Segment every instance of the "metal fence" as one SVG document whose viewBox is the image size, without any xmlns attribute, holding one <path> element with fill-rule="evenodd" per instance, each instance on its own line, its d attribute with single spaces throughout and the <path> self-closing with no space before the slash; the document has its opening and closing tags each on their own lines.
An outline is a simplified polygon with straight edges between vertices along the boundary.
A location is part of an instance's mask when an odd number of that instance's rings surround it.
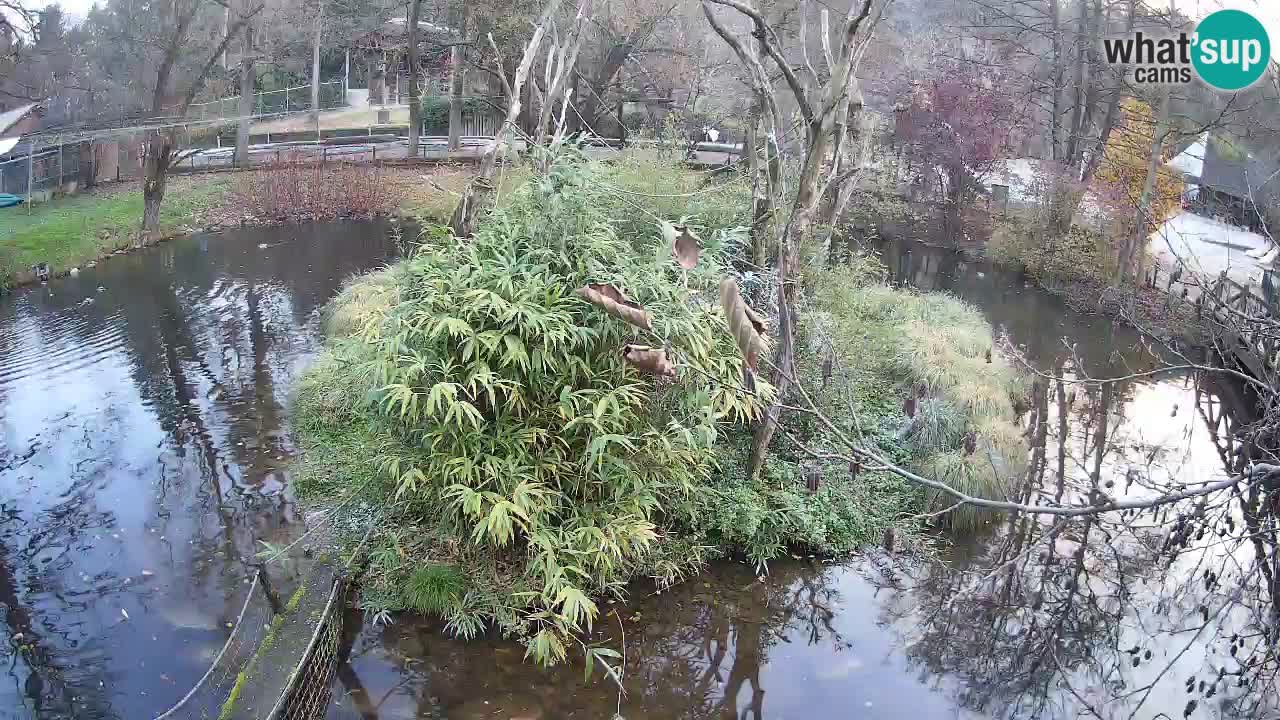
<svg viewBox="0 0 1280 720">
<path fill-rule="evenodd" d="M 76 192 L 101 183 L 141 179 L 143 172 L 143 154 L 148 131 L 161 126 L 176 136 L 178 149 L 173 168 L 188 171 L 231 166 L 238 97 L 191 105 L 188 118 L 170 118 L 148 125 L 96 129 L 72 128 L 29 135 L 24 142 L 0 158 L 0 193 L 21 196 L 40 203 L 58 194 Z M 374 162 L 407 158 L 407 124 L 400 115 L 397 123 L 323 130 L 324 144 L 315 144 L 314 130 L 267 132 L 251 135 L 251 145 L 267 145 L 250 150 L 249 165 L 265 165 L 298 162 Z M 288 112 L 304 112 L 310 104 L 310 84 L 257 94 L 255 118 L 269 119 Z M 463 110 L 461 136 L 469 139 L 494 137 L 505 119 L 494 108 L 473 106 Z M 440 141 L 449 134 L 447 119 L 423 122 L 421 131 L 424 141 L 418 156 L 428 158 L 447 155 Z M 322 109 L 344 106 L 345 87 L 342 79 L 320 84 Z"/>
<path fill-rule="evenodd" d="M 266 720 L 319 720 L 325 717 L 330 703 L 332 682 L 338 666 L 348 584 L 345 578 L 339 576 L 334 581 L 327 603 L 318 618 L 314 634 L 290 679 L 276 706 Z"/>
<path fill-rule="evenodd" d="M 461 135 L 465 137 L 490 137 L 494 136 L 505 119 L 494 112 L 482 112 L 463 113 Z M 421 131 L 424 136 L 447 136 L 449 132 L 449 126 L 447 121 L 443 123 L 436 123 L 424 122 Z"/>
<path fill-rule="evenodd" d="M 46 201 L 59 194 L 76 192 L 97 184 L 141 178 L 145 133 L 141 131 L 121 131 L 110 135 L 91 139 L 60 139 L 56 137 L 35 138 L 20 144 L 8 155 L 0 159 L 0 193 L 22 196 L 36 202 Z M 179 134 L 181 143 L 190 144 L 192 132 L 184 128 Z"/>
<path fill-rule="evenodd" d="M 87 184 L 86 169 L 82 167 L 82 155 L 91 151 L 91 146 L 85 142 L 48 148 L 34 148 L 28 144 L 26 154 L 15 153 L 16 157 L 0 162 L 0 193 L 27 196 L 60 191 L 72 183 Z"/>
<path fill-rule="evenodd" d="M 311 110 L 311 84 L 304 85 L 277 90 L 255 93 L 253 114 L 256 116 L 281 114 Z M 223 118 L 236 118 L 239 114 L 239 95 L 202 103 L 194 103 L 189 106 L 186 117 L 198 120 L 209 120 Z M 346 105 L 346 85 L 343 79 L 320 83 L 320 109 L 333 109 Z"/>
<path fill-rule="evenodd" d="M 269 632 L 278 610 L 278 598 L 271 597 L 257 575 L 249 586 L 240 614 L 232 625 L 229 637 L 205 674 L 177 703 L 156 717 L 155 720 L 211 720 L 225 716 L 224 708 L 229 707 L 228 700 L 238 694 L 238 688 L 243 684 L 244 673 L 251 668 L 263 640 Z"/>
</svg>

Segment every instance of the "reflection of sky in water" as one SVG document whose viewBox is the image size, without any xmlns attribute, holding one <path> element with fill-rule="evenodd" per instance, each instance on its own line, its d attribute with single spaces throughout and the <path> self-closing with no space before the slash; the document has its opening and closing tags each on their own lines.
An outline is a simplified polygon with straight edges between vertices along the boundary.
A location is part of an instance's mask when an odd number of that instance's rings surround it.
<svg viewBox="0 0 1280 720">
<path fill-rule="evenodd" d="M 33 649 L 0 684 L 0 716 L 85 717 L 150 718 L 187 692 L 221 646 L 245 596 L 248 571 L 240 559 L 254 555 L 257 539 L 278 541 L 295 523 L 284 470 L 292 449 L 283 424 L 290 382 L 317 344 L 310 313 L 335 293 L 343 276 L 381 263 L 394 250 L 381 229 L 336 225 L 329 228 L 290 228 L 286 244 L 265 250 L 258 244 L 280 239 L 274 231 L 250 231 L 179 241 L 108 261 L 45 287 L 23 288 L 0 304 L 0 509 L 0 591 L 10 607 L 0 611 L 5 637 L 21 631 Z"/>
<path fill-rule="evenodd" d="M 288 386 L 316 343 L 306 321 L 347 273 L 380 260 L 388 250 L 383 240 L 290 229 L 280 249 L 261 250 L 259 234 L 181 242 L 104 263 L 80 276 L 0 300 L 0 385 L 0 468 L 0 519 L 0 592 L 14 593 L 22 608 L 5 613 L 6 631 L 28 621 L 38 650 L 11 680 L 0 677 L 0 706 L 31 716 L 29 677 L 44 677 L 46 703 L 60 693 L 79 698 L 74 714 L 86 717 L 148 718 L 187 690 L 220 645 L 243 597 L 245 569 L 236 558 L 253 553 L 256 541 L 288 533 L 293 516 L 282 469 L 291 450 L 283 425 Z M 1017 717 L 1028 701 L 989 677 L 971 678 L 995 652 L 1017 655 L 1016 637 L 1033 621 L 1028 608 L 993 609 L 975 600 L 952 619 L 942 610 L 969 579 L 943 568 L 885 572 L 874 556 L 842 567 L 781 561 L 761 584 L 742 565 L 721 566 L 690 584 L 629 604 L 628 645 L 635 665 L 623 711 L 626 717 L 726 718 L 730 705 L 749 718 L 754 704 L 766 718 L 920 718 Z M 343 702 L 331 717 L 361 717 L 355 709 L 381 703 L 378 717 L 490 718 L 500 707 L 512 717 L 610 716 L 617 698 L 606 680 L 583 686 L 580 666 L 543 672 L 523 662 L 520 648 L 501 642 L 460 643 L 407 619 L 387 630 L 366 627 L 334 685 Z M 1149 368 L 1134 335 L 1099 318 L 1066 313 L 1059 302 L 989 270 L 981 277 L 936 257 L 907 269 L 901 255 L 888 257 L 894 272 L 932 287 L 949 288 L 974 303 L 1036 363 L 1048 369 L 1075 364 L 1066 337 L 1090 375 L 1102 376 Z M 1154 478 L 1205 481 L 1222 476 L 1222 464 L 1185 378 L 1166 378 L 1117 388 L 1101 475 L 1122 494 L 1127 470 L 1137 467 Z M 1100 657 L 1140 644 L 1160 659 L 1177 653 L 1189 638 L 1150 641 L 1150 629 L 1183 621 L 1187 607 L 1159 608 L 1149 593 L 1129 600 L 1116 638 L 1087 638 Z M 1099 392 L 1075 385 L 1066 447 L 1068 475 L 1079 482 L 1092 469 Z M 1204 667 L 1205 649 L 1186 653 L 1142 711 L 1180 717 L 1187 697 L 1180 682 Z M 1100 594 L 1115 587 L 1105 551 L 1136 549 L 1142 533 L 1097 544 L 1103 553 L 1088 556 L 1085 586 Z M 1049 392 L 1046 486 L 1056 470 L 1057 397 Z M 1077 701 L 1056 683 L 1047 702 L 1053 717 L 1074 717 Z M 1156 567 L 1151 588 L 1184 586 L 1186 557 L 1170 573 Z M 1162 664 L 1120 670 L 1129 687 L 1142 685 Z M 1100 677 L 1077 669 L 1067 674 L 1076 688 L 1101 687 Z M 975 631 L 1002 639 L 994 650 L 963 639 Z M 602 639 L 615 631 L 610 617 L 596 625 Z M 47 704 L 45 715 L 72 714 Z"/>
<path fill-rule="evenodd" d="M 627 646 L 632 665 L 623 716 L 659 718 L 921 718 L 1077 718 L 1090 703 L 1107 717 L 1128 718 L 1132 706 L 1114 698 L 1149 684 L 1172 662 L 1136 718 L 1182 718 L 1188 696 L 1182 682 L 1221 662 L 1223 649 L 1187 633 L 1151 635 L 1178 629 L 1196 610 L 1195 592 L 1176 603 L 1159 604 L 1160 590 L 1191 588 L 1186 555 L 1170 570 L 1152 560 L 1151 517 L 1138 516 L 1127 531 L 1114 523 L 1091 529 L 1077 593 L 1068 590 L 1083 529 L 1078 522 L 1063 532 L 1052 567 L 1043 545 L 1004 545 L 1002 536 L 956 548 L 947 565 L 888 560 L 874 552 L 838 566 L 786 561 L 773 563 L 767 582 L 756 582 L 742 565 L 725 565 L 657 597 L 640 588 L 623 613 L 644 618 L 628 625 Z M 491 639 L 470 644 L 439 636 L 436 624 L 405 618 L 390 628 L 364 627 L 333 688 L 339 701 L 329 718 L 610 717 L 615 691 L 604 680 L 583 686 L 579 668 L 540 670 L 520 661 L 520 648 Z M 1061 301 L 983 263 L 960 263 L 950 253 L 898 246 L 884 249 L 891 277 L 933 289 L 951 290 L 975 306 L 1042 370 L 1108 377 L 1149 370 L 1156 365 L 1135 333 L 1100 317 L 1071 313 Z M 1149 496 L 1142 482 L 1211 482 L 1225 473 L 1190 377 L 1168 376 L 1115 386 L 1108 393 L 1107 436 L 1098 476 L 1113 496 Z M 1067 385 L 1072 397 L 1064 449 L 1069 500 L 1086 492 L 1097 455 L 1098 410 L 1104 395 L 1095 387 Z M 1051 499 L 1057 471 L 1058 396 L 1048 388 L 1045 491 Z M 972 587 L 997 563 L 1017 557 L 1018 566 L 975 591 Z M 611 618 L 598 624 L 598 640 L 618 641 Z M 1218 717 L 1213 703 L 1202 699 L 1194 718 Z M 818 610 L 807 607 L 810 592 L 823 599 Z M 1063 624 L 1043 643 L 1039 638 L 1061 618 Z M 801 618 L 808 612 L 819 619 L 816 628 Z M 1127 650 L 1140 646 L 1138 667 Z M 1130 470 L 1139 474 L 1126 491 Z"/>
</svg>

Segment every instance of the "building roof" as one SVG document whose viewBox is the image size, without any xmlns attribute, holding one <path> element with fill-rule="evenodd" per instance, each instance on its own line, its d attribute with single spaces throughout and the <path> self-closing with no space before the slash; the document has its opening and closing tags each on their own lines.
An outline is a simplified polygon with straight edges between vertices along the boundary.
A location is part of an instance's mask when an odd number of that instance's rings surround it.
<svg viewBox="0 0 1280 720">
<path fill-rule="evenodd" d="M 4 136 L 7 131 L 39 106 L 39 103 L 32 103 L 0 114 L 0 136 Z"/>
<path fill-rule="evenodd" d="M 1265 160 L 1245 147 L 1223 137 L 1204 133 L 1166 164 L 1186 176 L 1188 182 L 1243 199 L 1254 195 L 1259 205 L 1280 205 L 1280 164 Z"/>
<path fill-rule="evenodd" d="M 1244 147 L 1218 137 L 1210 137 L 1206 145 L 1202 171 L 1199 176 L 1200 184 L 1220 192 L 1242 198 L 1257 194 L 1256 201 L 1260 204 L 1268 204 L 1280 195 L 1280 181 L 1275 174 L 1278 166 L 1274 163 L 1265 161 Z"/>
</svg>

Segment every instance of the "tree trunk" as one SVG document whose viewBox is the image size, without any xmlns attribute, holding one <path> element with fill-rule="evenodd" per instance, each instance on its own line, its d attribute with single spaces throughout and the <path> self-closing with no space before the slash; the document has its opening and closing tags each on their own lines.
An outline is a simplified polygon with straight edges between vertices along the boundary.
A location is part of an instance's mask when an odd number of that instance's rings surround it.
<svg viewBox="0 0 1280 720">
<path fill-rule="evenodd" d="M 589 0 L 580 0 L 574 25 L 563 45 L 549 53 L 547 70 L 545 78 L 548 83 L 542 105 L 535 140 L 541 144 L 548 133 L 557 102 L 561 103 L 561 118 L 570 118 L 567 123 L 575 130 L 580 129 L 577 119 L 570 116 L 567 111 L 572 98 L 576 96 L 577 76 L 574 72 L 582 38 L 582 32 L 586 24 L 585 15 L 589 8 Z M 564 131 L 565 127 L 557 127 L 554 132 L 559 133 Z"/>
<path fill-rule="evenodd" d="M 766 260 L 765 255 L 767 244 L 769 210 L 768 181 L 765 166 L 760 157 L 760 145 L 758 135 L 760 105 L 758 101 L 752 104 L 752 109 L 745 138 L 744 150 L 747 156 L 749 172 L 752 182 L 751 261 L 757 265 L 764 266 Z"/>
<path fill-rule="evenodd" d="M 1083 130 L 1082 121 L 1086 94 L 1085 89 L 1084 69 L 1087 53 L 1087 45 L 1088 39 L 1086 35 L 1088 12 L 1088 3 L 1083 0 L 1078 0 L 1079 4 L 1076 32 L 1076 54 L 1073 67 L 1074 98 L 1070 123 L 1067 139 L 1066 160 L 1071 167 L 1080 166 L 1077 156 Z"/>
<path fill-rule="evenodd" d="M 418 157 L 420 128 L 421 123 L 420 116 L 418 29 L 421 4 L 421 0 L 412 0 L 408 21 L 408 54 L 409 76 L 408 86 L 409 104 L 409 128 L 408 132 L 409 156 L 414 158 Z"/>
<path fill-rule="evenodd" d="M 1052 57 L 1052 95 L 1050 133 L 1050 150 L 1049 155 L 1051 160 L 1060 160 L 1062 156 L 1060 127 L 1061 127 L 1063 70 L 1065 66 L 1065 58 L 1063 58 L 1060 19 L 1060 10 L 1058 0 L 1049 0 L 1051 53 Z"/>
<path fill-rule="evenodd" d="M 967 190 L 967 178 L 964 168 L 960 166 L 948 168 L 947 175 L 948 185 L 944 202 L 944 234 L 951 241 L 959 241 L 963 237 L 962 216 L 962 210 Z"/>
<path fill-rule="evenodd" d="M 254 114 L 255 86 L 256 74 L 252 27 L 245 27 L 243 51 L 240 62 L 240 94 L 237 112 L 240 118 L 237 128 L 236 146 L 234 158 L 236 166 L 242 168 L 248 167 L 249 163 L 248 149 L 252 122 L 251 118 Z"/>
<path fill-rule="evenodd" d="M 384 107 L 388 104 L 388 87 L 387 76 L 389 65 L 387 54 L 384 50 L 378 70 L 380 97 L 379 104 Z"/>
<path fill-rule="evenodd" d="M 780 421 L 782 405 L 785 401 L 785 395 L 790 388 L 794 362 L 794 336 L 790 306 L 794 288 L 788 278 L 790 259 L 788 252 L 780 251 L 777 255 L 775 266 L 778 274 L 778 285 L 777 289 L 779 349 L 775 361 L 775 369 L 772 379 L 776 394 L 754 434 L 752 450 L 748 468 L 748 478 L 756 477 L 763 467 L 770 443 Z"/>
<path fill-rule="evenodd" d="M 450 226 L 455 237 L 463 238 L 473 235 L 476 220 L 491 206 L 496 189 L 493 181 L 498 153 L 510 126 L 514 124 L 520 113 L 522 92 L 533 64 L 534 58 L 541 44 L 546 26 L 562 0 L 548 0 L 518 65 L 512 82 L 508 83 L 505 74 L 500 75 L 510 101 L 504 121 L 482 157 L 479 173 L 467 186 L 452 216 Z M 499 64 L 498 72 L 503 74 L 504 70 Z M 494 42 L 491 34 L 489 40 L 492 46 Z"/>
<path fill-rule="evenodd" d="M 320 139 L 320 55 L 323 23 L 324 1 L 320 0 L 318 4 L 318 12 L 315 24 L 312 65 L 311 109 L 312 119 L 316 132 L 317 141 Z"/>
<path fill-rule="evenodd" d="M 1160 220 L 1151 216 L 1151 201 L 1156 185 L 1161 164 L 1163 144 L 1166 136 L 1170 109 L 1170 91 L 1166 88 L 1161 100 L 1152 140 L 1149 150 L 1150 154 L 1145 177 L 1135 214 L 1132 231 L 1128 234 L 1117 268 L 1117 279 L 1138 275 L 1138 268 L 1134 267 L 1135 260 L 1141 257 L 1138 249 L 1145 244 L 1151 224 Z"/>
<path fill-rule="evenodd" d="M 817 186 L 833 134 L 834 124 L 829 117 L 821 117 L 818 122 L 797 183 L 796 195 L 791 215 L 777 254 L 777 299 L 779 314 L 779 346 L 772 380 L 776 393 L 775 399 L 754 433 L 748 477 L 755 477 L 762 468 L 770 444 L 780 419 L 781 406 L 792 383 L 794 356 L 794 334 L 791 311 L 794 304 L 796 278 L 791 277 L 791 270 L 796 267 L 796 251 L 809 239 L 820 195 Z"/>
<path fill-rule="evenodd" d="M 153 132 L 146 146 L 144 162 L 144 210 L 142 227 L 134 246 L 141 247 L 158 240 L 160 211 L 166 187 L 167 173 L 172 156 L 173 138 L 168 130 Z"/>
<path fill-rule="evenodd" d="M 460 149 L 460 142 L 462 130 L 463 99 L 464 87 L 463 47 L 459 45 L 453 45 L 451 53 L 451 87 L 449 103 L 449 126 L 448 147 L 449 151 L 456 151 Z"/>
</svg>

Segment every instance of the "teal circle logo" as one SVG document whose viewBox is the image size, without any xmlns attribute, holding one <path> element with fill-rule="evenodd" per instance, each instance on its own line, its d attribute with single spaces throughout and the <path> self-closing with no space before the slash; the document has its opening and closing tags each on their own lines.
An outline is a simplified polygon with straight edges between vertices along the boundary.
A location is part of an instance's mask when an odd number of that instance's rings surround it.
<svg viewBox="0 0 1280 720">
<path fill-rule="evenodd" d="M 1263 24 L 1247 12 L 1236 10 L 1221 10 L 1208 15 L 1197 25 L 1192 56 L 1193 66 L 1202 80 L 1213 88 L 1228 91 L 1240 90 L 1249 87 L 1265 73 L 1271 60 L 1271 50 L 1269 38 Z"/>
</svg>

